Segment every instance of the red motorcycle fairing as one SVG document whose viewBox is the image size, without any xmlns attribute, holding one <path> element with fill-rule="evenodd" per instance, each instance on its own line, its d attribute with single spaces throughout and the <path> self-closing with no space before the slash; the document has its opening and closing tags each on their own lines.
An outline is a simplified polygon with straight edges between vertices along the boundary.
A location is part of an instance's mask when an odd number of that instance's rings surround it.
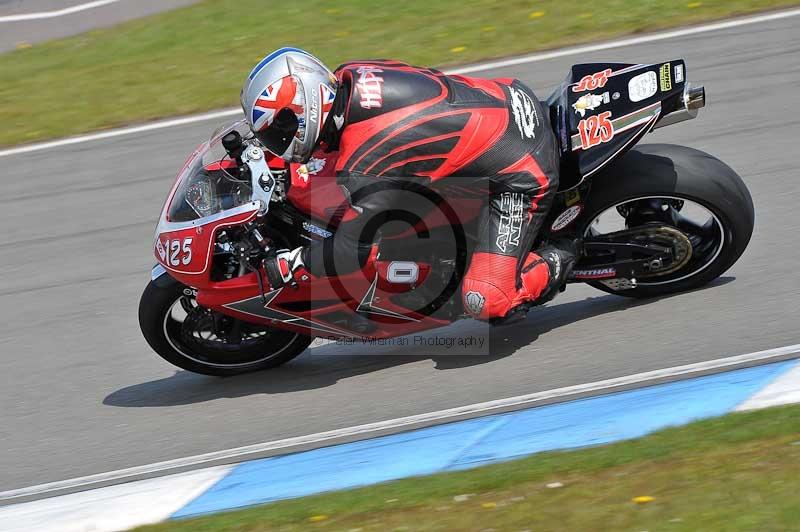
<svg viewBox="0 0 800 532">
<path fill-rule="evenodd" d="M 178 221 L 170 218 L 170 208 L 184 180 L 194 169 L 202 167 L 211 170 L 215 170 L 230 162 L 224 162 L 203 166 L 202 159 L 210 145 L 209 141 L 200 144 L 188 158 L 181 169 L 162 209 L 154 240 L 153 250 L 156 261 L 166 269 L 174 278 L 187 285 L 195 287 L 207 285 L 210 280 L 210 269 L 216 233 L 222 228 L 244 224 L 255 218 L 258 210 L 258 203 L 250 201 L 214 215 L 194 220 Z"/>
<path fill-rule="evenodd" d="M 295 285 L 269 291 L 262 296 L 255 273 L 222 282 L 213 282 L 197 292 L 197 301 L 200 305 L 247 322 L 280 327 L 309 335 L 330 338 L 389 338 L 448 325 L 451 321 L 433 318 L 401 307 L 392 302 L 391 296 L 414 289 L 426 279 L 430 271 L 430 265 L 418 263 L 419 273 L 415 283 L 397 283 L 390 280 L 388 275 L 389 261 L 370 261 L 363 270 L 340 276 L 300 281 Z"/>
<path fill-rule="evenodd" d="M 292 286 L 262 294 L 266 281 L 253 272 L 225 281 L 212 281 L 210 268 L 215 239 L 220 230 L 253 221 L 257 214 L 258 204 L 251 202 L 213 216 L 190 222 L 176 222 L 169 219 L 168 209 L 180 181 L 180 175 L 163 210 L 154 245 L 155 258 L 174 278 L 196 290 L 198 304 L 227 315 L 256 324 L 274 326 L 313 336 L 332 338 L 354 337 L 389 338 L 448 325 L 450 320 L 431 317 L 396 304 L 391 298 L 415 290 L 426 282 L 432 269 L 430 264 L 403 256 L 403 260 L 376 260 L 375 255 L 361 271 L 332 278 L 309 278 Z M 291 179 L 286 198 L 299 210 L 329 227 L 334 226 L 344 217 L 355 214 L 336 182 L 335 170 L 338 153 L 317 152 L 308 165 L 288 164 L 276 159 L 269 160 L 270 168 L 288 171 Z M 449 202 L 466 223 L 479 215 L 481 200 L 473 194 L 462 194 L 457 190 L 450 190 Z M 434 209 L 422 221 L 425 230 L 448 226 L 451 222 L 442 211 Z M 213 172 L 232 168 L 233 161 L 222 161 L 203 165 L 204 171 Z M 385 239 L 394 241 L 418 238 L 413 227 Z M 187 163 L 181 175 L 198 155 L 199 151 Z"/>
<path fill-rule="evenodd" d="M 225 217 L 184 228 L 160 232 L 156 237 L 154 254 L 157 262 L 166 268 L 172 276 L 185 284 L 196 287 L 206 285 L 209 280 L 209 274 L 216 232 L 223 228 L 242 224 L 250 221 L 255 218 L 257 211 L 257 206 L 253 204 L 242 206 L 241 211 Z"/>
<path fill-rule="evenodd" d="M 432 269 L 431 265 L 409 256 L 399 260 L 372 260 L 360 271 L 335 277 L 300 279 L 296 286 L 266 293 L 263 298 L 255 272 L 226 281 L 212 282 L 206 277 L 189 279 L 185 277 L 178 279 L 198 289 L 197 300 L 200 305 L 248 322 L 279 327 L 314 336 L 388 338 L 447 325 L 452 321 L 430 317 L 395 304 L 390 297 L 417 289 L 427 281 Z M 291 164 L 292 184 L 287 195 L 294 206 L 327 222 L 327 213 L 343 204 L 349 207 L 333 175 L 323 171 L 305 176 L 298 172 L 299 165 Z M 479 215 L 482 199 L 473 197 L 453 197 L 448 200 L 466 223 L 473 220 Z M 434 209 L 422 221 L 426 230 L 449 226 L 450 221 L 442 210 Z M 414 228 L 385 239 L 394 242 L 419 238 Z M 397 266 L 405 262 L 413 273 L 403 277 Z M 313 188 L 304 186 L 313 182 Z"/>
</svg>

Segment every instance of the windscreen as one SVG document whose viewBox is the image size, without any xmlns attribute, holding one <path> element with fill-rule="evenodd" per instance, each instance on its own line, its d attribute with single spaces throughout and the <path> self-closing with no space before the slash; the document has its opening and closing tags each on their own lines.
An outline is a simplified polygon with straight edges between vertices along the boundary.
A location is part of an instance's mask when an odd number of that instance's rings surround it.
<svg viewBox="0 0 800 532">
<path fill-rule="evenodd" d="M 249 180 L 239 179 L 235 168 L 224 168 L 217 164 L 206 166 L 202 165 L 202 159 L 198 158 L 192 167 L 188 168 L 186 176 L 179 185 L 173 198 L 168 213 L 168 219 L 172 222 L 185 222 L 207 217 L 249 202 L 251 198 L 252 189 Z"/>
<path fill-rule="evenodd" d="M 228 158 L 221 146 L 220 139 L 228 132 L 241 126 L 242 122 L 235 123 L 218 129 L 207 144 L 196 153 L 192 160 L 183 171 L 177 188 L 168 209 L 167 216 L 169 222 L 187 222 L 211 216 L 223 211 L 237 207 L 250 201 L 252 192 L 250 180 L 241 177 L 236 164 Z"/>
</svg>

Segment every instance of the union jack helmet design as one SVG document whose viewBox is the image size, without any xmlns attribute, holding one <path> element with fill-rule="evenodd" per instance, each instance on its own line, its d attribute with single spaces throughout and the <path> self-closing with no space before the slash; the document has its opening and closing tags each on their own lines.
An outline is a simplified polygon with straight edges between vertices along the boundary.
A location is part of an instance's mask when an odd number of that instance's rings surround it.
<svg viewBox="0 0 800 532">
<path fill-rule="evenodd" d="M 309 160 L 335 99 L 338 83 L 332 72 L 319 60 L 305 51 L 295 48 L 281 48 L 262 59 L 249 74 L 241 93 L 242 108 L 253 132 L 266 149 L 288 161 L 304 163 Z"/>
</svg>

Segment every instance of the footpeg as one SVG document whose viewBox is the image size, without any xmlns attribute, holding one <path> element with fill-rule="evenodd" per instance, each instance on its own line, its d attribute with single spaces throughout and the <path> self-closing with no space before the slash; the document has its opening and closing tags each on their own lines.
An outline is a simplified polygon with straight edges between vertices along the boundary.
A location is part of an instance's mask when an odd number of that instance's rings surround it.
<svg viewBox="0 0 800 532">
<path fill-rule="evenodd" d="M 629 290 L 637 288 L 637 279 L 615 278 L 616 279 L 611 279 L 599 281 L 602 284 L 606 286 L 612 290 L 618 291 Z"/>
</svg>

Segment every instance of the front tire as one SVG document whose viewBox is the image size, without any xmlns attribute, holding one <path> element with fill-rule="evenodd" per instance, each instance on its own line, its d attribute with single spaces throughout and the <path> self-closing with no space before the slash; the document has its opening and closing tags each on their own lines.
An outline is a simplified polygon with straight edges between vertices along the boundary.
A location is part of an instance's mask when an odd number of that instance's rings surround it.
<svg viewBox="0 0 800 532">
<path fill-rule="evenodd" d="M 587 201 L 581 232 L 587 235 L 590 226 L 605 212 L 623 205 L 629 205 L 655 198 L 664 198 L 666 203 L 693 202 L 709 212 L 713 221 L 709 228 L 716 232 L 716 248 L 705 250 L 707 257 L 705 264 L 701 260 L 700 245 L 693 250 L 698 258 L 677 272 L 663 278 L 655 277 L 639 280 L 636 288 L 621 290 L 614 289 L 600 282 L 590 282 L 591 286 L 610 293 L 631 297 L 654 297 L 698 288 L 719 277 L 737 261 L 747 247 L 754 228 L 754 209 L 751 195 L 739 175 L 722 161 L 702 151 L 677 145 L 654 144 L 635 147 L 593 180 L 591 192 Z"/>
<path fill-rule="evenodd" d="M 311 344 L 312 337 L 288 331 L 264 328 L 243 322 L 197 306 L 192 289 L 165 274 L 147 284 L 141 298 L 139 308 L 139 322 L 142 333 L 151 348 L 160 356 L 172 364 L 188 371 L 213 376 L 229 376 L 272 368 L 285 363 L 302 353 Z M 181 322 L 180 314 L 186 316 Z"/>
</svg>

